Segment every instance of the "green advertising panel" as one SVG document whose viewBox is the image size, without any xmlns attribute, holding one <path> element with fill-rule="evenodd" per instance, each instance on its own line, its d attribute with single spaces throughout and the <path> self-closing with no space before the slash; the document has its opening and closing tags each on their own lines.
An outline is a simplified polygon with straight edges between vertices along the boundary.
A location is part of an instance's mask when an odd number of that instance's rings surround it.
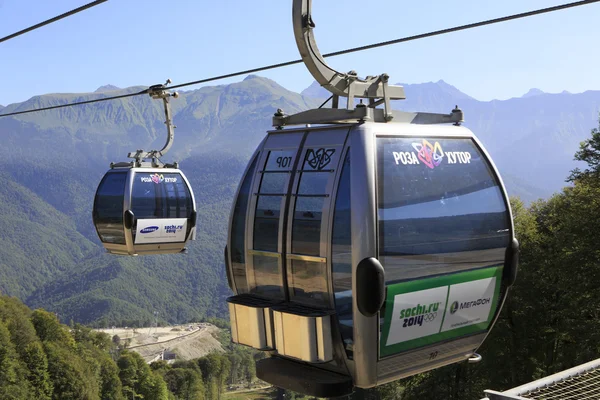
<svg viewBox="0 0 600 400">
<path fill-rule="evenodd" d="M 501 265 L 487 268 L 430 278 L 410 281 L 387 286 L 384 321 L 380 343 L 380 356 L 383 357 L 467 334 L 479 332 L 487 329 L 492 321 L 498 300 L 502 270 Z"/>
</svg>

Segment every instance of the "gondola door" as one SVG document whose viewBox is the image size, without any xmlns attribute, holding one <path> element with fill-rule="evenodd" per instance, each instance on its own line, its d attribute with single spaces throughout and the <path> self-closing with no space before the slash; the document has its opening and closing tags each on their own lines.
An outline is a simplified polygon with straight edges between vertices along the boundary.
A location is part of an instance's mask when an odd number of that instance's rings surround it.
<svg viewBox="0 0 600 400">
<path fill-rule="evenodd" d="M 289 204 L 285 245 L 286 245 L 286 280 L 289 302 L 310 307 L 334 310 L 331 295 L 331 269 L 328 261 L 330 221 L 332 215 L 335 183 L 342 151 L 349 128 L 345 127 L 341 129 L 314 130 L 307 133 L 300 155 L 295 175 Z"/>
<path fill-rule="evenodd" d="M 293 181 L 293 171 L 305 132 L 276 133 L 269 133 L 260 154 L 251 195 L 249 219 L 246 241 L 247 245 L 247 277 L 249 293 L 255 296 L 275 301 L 286 301 L 285 270 L 284 255 L 285 247 L 283 243 L 285 235 L 286 220 L 285 216 L 289 200 L 290 186 Z"/>
</svg>

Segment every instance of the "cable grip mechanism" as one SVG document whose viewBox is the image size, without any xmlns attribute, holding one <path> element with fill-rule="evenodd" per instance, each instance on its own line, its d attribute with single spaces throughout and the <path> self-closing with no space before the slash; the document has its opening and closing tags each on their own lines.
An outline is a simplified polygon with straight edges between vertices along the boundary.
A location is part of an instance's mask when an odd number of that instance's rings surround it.
<svg viewBox="0 0 600 400">
<path fill-rule="evenodd" d="M 303 61 L 312 75 L 319 84 L 333 94 L 333 108 L 337 108 L 339 97 L 348 97 L 347 110 L 354 109 L 354 98 L 369 98 L 368 107 L 374 108 L 383 103 L 385 120 L 390 121 L 393 117 L 390 100 L 400 100 L 406 98 L 403 86 L 389 85 L 389 77 L 386 73 L 361 79 L 354 70 L 347 73 L 341 73 L 332 68 L 326 63 L 317 46 L 313 31 L 315 27 L 311 13 L 312 5 L 312 0 L 294 0 L 292 13 L 295 39 Z"/>
<path fill-rule="evenodd" d="M 158 150 L 145 151 L 141 149 L 128 153 L 128 158 L 134 158 L 136 167 L 141 167 L 144 159 L 151 159 L 152 167 L 160 168 L 159 160 L 172 146 L 174 138 L 174 130 L 176 127 L 172 121 L 172 116 L 169 101 L 170 97 L 176 98 L 179 96 L 178 92 L 169 92 L 167 87 L 172 81 L 168 78 L 164 84 L 158 84 L 150 86 L 146 91 L 148 95 L 154 99 L 162 99 L 166 118 L 165 122 L 167 129 L 167 139 L 162 149 Z"/>
</svg>

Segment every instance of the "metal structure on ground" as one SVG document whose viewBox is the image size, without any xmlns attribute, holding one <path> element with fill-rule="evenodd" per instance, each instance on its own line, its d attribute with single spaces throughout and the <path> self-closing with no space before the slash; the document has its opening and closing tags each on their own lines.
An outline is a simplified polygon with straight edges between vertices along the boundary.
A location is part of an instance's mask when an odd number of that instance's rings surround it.
<svg viewBox="0 0 600 400">
<path fill-rule="evenodd" d="M 502 392 L 491 390 L 485 390 L 485 397 L 480 400 L 526 400 L 530 399 L 543 400 L 596 400 L 600 399 L 600 358 L 592 361 L 534 381 L 506 391 Z"/>
</svg>

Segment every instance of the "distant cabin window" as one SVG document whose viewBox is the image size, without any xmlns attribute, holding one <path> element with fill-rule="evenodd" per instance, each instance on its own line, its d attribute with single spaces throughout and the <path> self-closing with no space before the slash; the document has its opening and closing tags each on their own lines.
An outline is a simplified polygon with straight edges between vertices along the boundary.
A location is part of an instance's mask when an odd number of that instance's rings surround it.
<svg viewBox="0 0 600 400">
<path fill-rule="evenodd" d="M 100 237 L 104 243 L 125 244 L 124 228 L 123 223 L 123 211 L 124 194 L 127 177 L 127 171 L 122 172 L 111 172 L 106 175 L 100 184 L 97 192 L 95 201 L 96 205 L 95 210 L 95 223 Z"/>
<path fill-rule="evenodd" d="M 137 219 L 158 218 L 189 218 L 193 210 L 191 194 L 185 182 L 180 174 L 176 173 L 145 173 L 137 172 L 134 176 L 131 204 L 131 209 Z"/>
<path fill-rule="evenodd" d="M 167 218 L 190 218 L 193 210 L 192 199 L 190 191 L 182 177 L 179 173 L 145 173 L 137 172 L 134 177 L 131 201 L 131 210 L 137 220 L 144 219 Z M 133 226 L 133 237 L 135 242 L 137 223 Z M 191 228 L 191 224 L 187 224 L 186 238 Z"/>
<path fill-rule="evenodd" d="M 233 277 L 238 293 L 247 293 L 248 289 L 246 273 L 245 241 L 246 227 L 246 218 L 249 200 L 250 200 L 250 191 L 252 179 L 254 175 L 258 157 L 255 157 L 251 164 L 241 185 L 235 205 L 231 230 L 231 260 L 233 273 Z"/>
<path fill-rule="evenodd" d="M 503 264 L 505 251 L 510 239 L 510 220 L 500 186 L 489 164 L 471 138 L 458 138 L 378 137 L 377 141 L 378 207 L 379 233 L 379 258 L 384 268 L 387 283 L 430 275 L 447 273 L 487 266 Z"/>
<path fill-rule="evenodd" d="M 332 255 L 331 259 L 336 312 L 345 349 L 349 358 L 353 356 L 353 322 L 352 299 L 352 262 L 351 241 L 352 237 L 351 226 L 351 197 L 350 180 L 351 172 L 350 153 L 348 149 L 343 165 L 335 202 L 332 232 Z"/>
</svg>

